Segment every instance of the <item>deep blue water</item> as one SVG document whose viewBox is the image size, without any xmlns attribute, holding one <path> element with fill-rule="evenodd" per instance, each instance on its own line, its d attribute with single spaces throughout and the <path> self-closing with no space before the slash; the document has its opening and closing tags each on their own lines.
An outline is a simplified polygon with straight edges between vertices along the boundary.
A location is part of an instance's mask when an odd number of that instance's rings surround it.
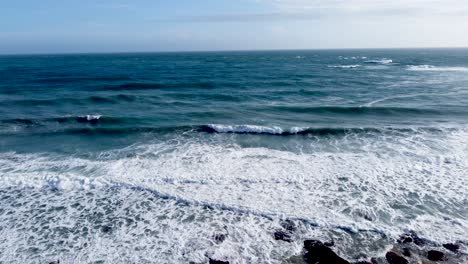
<svg viewBox="0 0 468 264">
<path fill-rule="evenodd" d="M 320 226 L 349 226 L 393 235 L 408 228 L 415 229 L 434 239 L 466 238 L 467 219 L 468 121 L 468 49 L 407 49 L 403 50 L 358 50 L 103 54 L 0 56 L 0 198 L 7 202 L 0 206 L 0 235 L 13 237 L 0 242 L 0 262 L 23 258 L 38 261 L 58 257 L 64 259 L 95 258 L 104 262 L 142 260 L 154 253 L 179 261 L 204 261 L 197 250 L 217 251 L 217 245 L 193 246 L 190 237 L 205 236 L 210 241 L 212 226 L 223 225 L 233 233 L 229 248 L 234 248 L 242 241 L 250 241 L 249 232 L 264 234 L 257 239 L 260 244 L 270 239 L 266 230 L 280 218 L 305 219 Z M 90 194 L 93 201 L 130 201 L 128 206 L 111 206 L 106 213 L 115 233 L 103 234 L 99 243 L 85 230 L 102 230 L 92 216 L 79 217 L 103 208 L 88 201 Z M 273 244 L 268 247 L 249 246 L 247 251 L 228 251 L 226 259 L 239 259 L 272 261 L 288 257 L 294 250 L 279 251 Z M 84 201 L 84 212 L 70 208 L 51 219 L 38 215 L 26 216 L 13 209 L 13 202 L 21 200 L 24 211 L 51 205 L 69 208 L 74 200 Z M 165 224 L 175 236 L 184 228 L 194 230 L 183 236 L 188 242 L 148 235 L 150 229 L 157 233 Z M 155 244 L 156 248 L 130 253 L 125 250 L 137 240 Z M 160 204 L 151 209 L 136 209 L 131 207 L 155 196 Z M 52 229 L 53 224 L 74 228 L 45 236 L 44 224 Z M 136 222 L 135 233 L 118 222 L 125 216 Z M 115 244 L 117 257 L 112 259 L 105 255 Z M 379 251 L 371 246 L 375 241 L 367 237 L 367 252 Z M 163 224 L 152 212 L 174 221 Z M 204 212 L 206 204 L 218 209 L 218 213 Z M 193 216 L 187 225 L 179 217 L 184 214 Z M 304 237 L 312 236 L 309 229 L 304 227 Z M 23 227 L 13 223 L 23 219 Z M 220 219 L 211 215 L 225 215 Z"/>
</svg>

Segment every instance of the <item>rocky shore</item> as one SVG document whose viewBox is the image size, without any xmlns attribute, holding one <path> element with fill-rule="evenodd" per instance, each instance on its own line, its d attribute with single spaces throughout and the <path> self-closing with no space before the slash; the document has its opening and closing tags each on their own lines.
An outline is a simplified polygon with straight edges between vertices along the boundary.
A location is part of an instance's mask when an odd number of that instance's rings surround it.
<svg viewBox="0 0 468 264">
<path fill-rule="evenodd" d="M 466 242 L 458 241 L 451 243 L 439 243 L 420 237 L 416 232 L 410 231 L 395 239 L 393 245 L 389 245 L 389 249 L 378 256 L 363 256 L 358 260 L 348 260 L 340 256 L 334 251 L 335 241 L 323 241 L 311 239 L 304 240 L 302 254 L 285 260 L 285 263 L 294 264 L 414 264 L 433 264 L 437 263 L 456 264 L 468 263 L 468 254 L 466 254 L 467 247 Z M 275 230 L 272 234 L 273 239 L 286 243 L 293 243 L 296 230 L 294 223 L 290 221 L 284 221 L 281 225 L 283 229 Z M 227 264 L 230 262 L 222 260 L 210 259 L 209 264 Z"/>
</svg>

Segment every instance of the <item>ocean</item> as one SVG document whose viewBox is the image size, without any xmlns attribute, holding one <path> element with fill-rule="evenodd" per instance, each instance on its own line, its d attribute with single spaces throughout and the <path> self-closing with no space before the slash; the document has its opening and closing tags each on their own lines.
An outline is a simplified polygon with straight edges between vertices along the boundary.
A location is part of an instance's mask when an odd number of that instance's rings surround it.
<svg viewBox="0 0 468 264">
<path fill-rule="evenodd" d="M 433 243 L 468 242 L 468 49 L 376 49 L 372 50 L 339 50 L 94 54 L 0 56 L 0 263 L 136 263 L 205 263 L 212 259 L 241 263 L 288 263 L 301 253 L 304 239 L 334 240 L 334 252 L 351 261 L 382 256 L 401 233 L 413 231 Z M 285 228 L 284 221 L 295 226 L 288 242 L 275 239 L 274 232 Z"/>
</svg>

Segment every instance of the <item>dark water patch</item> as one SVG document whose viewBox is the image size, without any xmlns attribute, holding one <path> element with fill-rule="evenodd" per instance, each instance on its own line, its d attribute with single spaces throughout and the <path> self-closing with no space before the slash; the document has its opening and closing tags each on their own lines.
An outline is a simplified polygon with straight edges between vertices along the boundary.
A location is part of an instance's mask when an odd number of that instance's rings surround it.
<svg viewBox="0 0 468 264">
<path fill-rule="evenodd" d="M 94 115 L 85 115 L 81 116 L 73 116 L 57 117 L 37 119 L 23 119 L 19 118 L 15 119 L 8 119 L 0 120 L 0 124 L 8 124 L 31 125 L 46 125 L 52 123 L 66 124 L 77 123 L 102 124 L 116 124 L 135 123 L 139 121 L 139 118 L 125 117 L 113 117 Z"/>
<path fill-rule="evenodd" d="M 163 127 L 159 128 L 155 127 L 126 127 L 112 128 L 96 127 L 80 128 L 76 128 L 61 130 L 45 133 L 51 135 L 55 134 L 66 135 L 72 135 L 95 136 L 113 136 L 126 135 L 144 133 L 165 133 L 184 132 L 192 130 L 190 126 L 184 126 L 182 127 Z"/>
<path fill-rule="evenodd" d="M 126 83 L 115 85 L 105 85 L 94 87 L 94 90 L 107 90 L 112 91 L 133 90 L 147 90 L 168 89 L 199 88 L 206 89 L 210 89 L 218 87 L 222 87 L 224 85 L 213 82 L 199 82 L 195 81 L 193 82 L 176 82 L 172 83 L 158 82 L 134 82 Z"/>
<path fill-rule="evenodd" d="M 130 81 L 133 79 L 126 76 L 119 76 L 115 75 L 117 76 L 59 76 L 41 77 L 30 80 L 34 83 L 47 84 L 67 84 L 71 83 L 90 82 L 107 82 Z"/>
<path fill-rule="evenodd" d="M 121 102 L 132 102 L 138 99 L 137 96 L 122 94 L 117 95 L 107 96 L 97 96 L 97 95 L 81 98 L 65 98 L 43 99 L 32 99 L 14 100 L 10 100 L 4 101 L 1 103 L 10 105 L 21 106 L 58 106 L 66 104 L 79 105 L 84 105 L 91 104 L 89 105 L 104 104 L 117 104 Z"/>
</svg>

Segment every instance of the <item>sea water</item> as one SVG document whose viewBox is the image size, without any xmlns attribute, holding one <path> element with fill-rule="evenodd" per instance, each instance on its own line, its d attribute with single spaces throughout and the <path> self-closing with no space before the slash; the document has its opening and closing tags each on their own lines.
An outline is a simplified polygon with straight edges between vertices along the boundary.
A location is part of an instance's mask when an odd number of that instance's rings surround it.
<svg viewBox="0 0 468 264">
<path fill-rule="evenodd" d="M 210 258 L 239 263 L 281 263 L 301 253 L 303 239 L 335 240 L 337 253 L 350 260 L 383 255 L 398 234 L 410 230 L 439 243 L 468 240 L 468 49 L 409 49 L 405 50 L 352 50 L 175 53 L 40 55 L 0 56 L 0 263 L 42 263 L 59 260 L 63 263 L 206 263 Z M 297 226 L 292 243 L 274 240 L 273 234 L 287 218 Z"/>
</svg>

